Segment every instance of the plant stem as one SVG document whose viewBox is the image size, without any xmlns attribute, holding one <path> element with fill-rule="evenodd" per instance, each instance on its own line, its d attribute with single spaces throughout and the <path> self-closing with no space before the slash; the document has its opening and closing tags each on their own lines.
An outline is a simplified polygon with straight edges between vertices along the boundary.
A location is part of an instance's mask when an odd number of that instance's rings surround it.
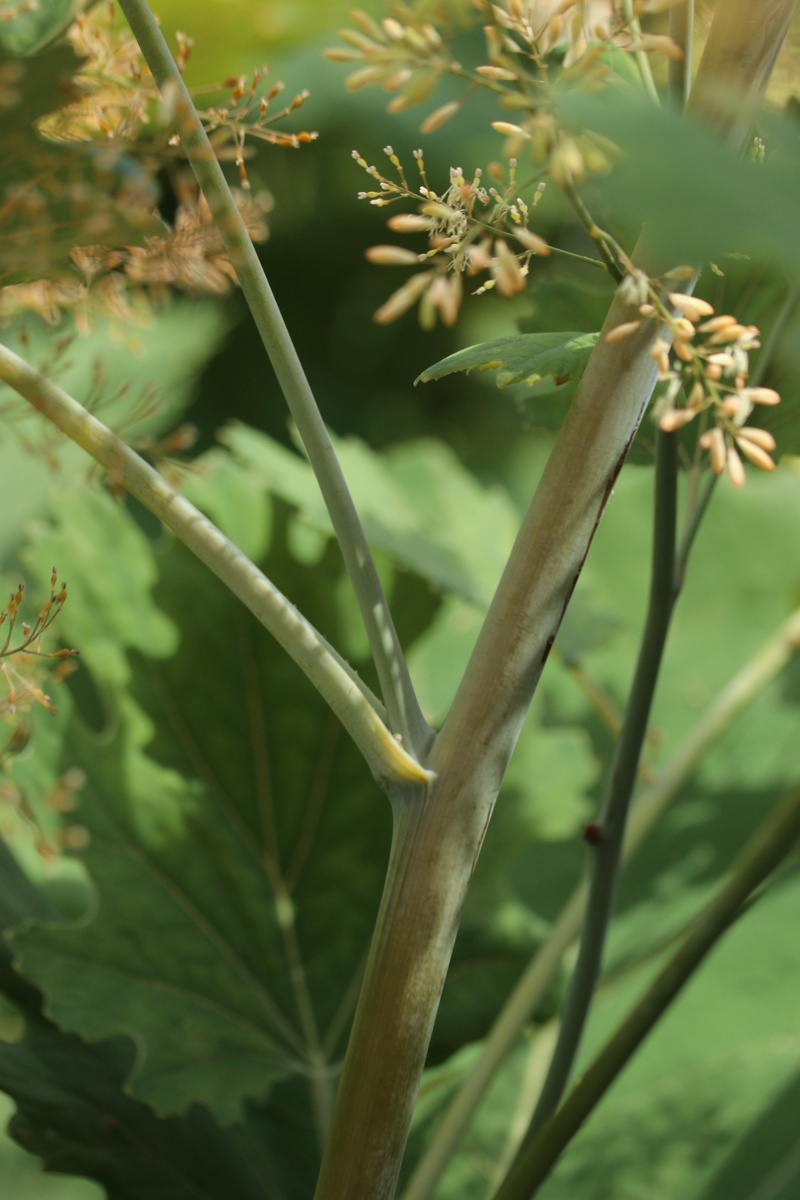
<svg viewBox="0 0 800 1200">
<path fill-rule="evenodd" d="M 269 283 L 185 84 L 146 0 L 120 0 L 121 6 L 153 76 L 173 116 L 185 153 L 213 216 L 319 484 L 358 601 L 376 667 L 391 730 L 402 735 L 405 745 L 420 758 L 429 747 L 432 734 L 420 711 L 388 605 L 362 527 L 326 429 Z"/>
<path fill-rule="evenodd" d="M 404 1191 L 401 1200 L 427 1200 L 485 1095 L 490 1083 L 542 1003 L 555 978 L 564 955 L 579 935 L 588 897 L 588 883 L 579 883 L 504 1005 L 487 1036 L 481 1056 L 444 1115 L 434 1137 Z M 800 652 L 800 611 L 799 607 L 725 686 L 655 779 L 638 794 L 630 815 L 623 850 L 623 861 L 628 861 L 671 805 L 706 754 L 741 714 Z"/>
<path fill-rule="evenodd" d="M 671 101 L 682 110 L 686 108 L 691 82 L 693 30 L 694 20 L 694 0 L 685 0 L 670 9 L 669 35 L 682 52 L 682 58 L 678 59 L 670 58 L 668 64 L 668 94 Z"/>
<path fill-rule="evenodd" d="M 748 386 L 757 386 L 764 383 L 766 375 L 773 365 L 777 348 L 789 322 L 797 307 L 800 296 L 800 282 L 794 278 L 790 283 L 788 291 L 783 304 L 771 328 L 766 342 L 758 357 L 755 370 L 748 382 Z"/>
<path fill-rule="evenodd" d="M 524 1142 L 530 1141 L 556 1108 L 567 1083 L 580 1042 L 601 967 L 603 951 L 618 887 L 626 822 L 676 597 L 675 558 L 677 507 L 678 450 L 676 434 L 658 430 L 656 448 L 654 524 L 650 594 L 647 616 L 634 678 L 610 771 L 598 824 L 598 841 L 594 844 L 589 894 L 579 952 L 561 1018 L 559 1037 L 543 1089 Z"/>
<path fill-rule="evenodd" d="M 734 865 L 728 880 L 691 926 L 679 947 L 582 1076 L 562 1106 L 528 1148 L 495 1196 L 494 1200 L 530 1200 L 549 1173 L 562 1151 L 711 949 L 751 901 L 754 894 L 787 856 L 800 834 L 800 788 L 796 788 L 778 807 L 757 832 Z"/>
<path fill-rule="evenodd" d="M 798 4 L 798 0 L 727 0 L 716 6 L 712 23 L 688 100 L 688 109 L 702 117 L 703 121 L 717 128 L 735 145 L 743 145 L 749 132 L 754 114 L 762 99 Z"/>
<path fill-rule="evenodd" d="M 595 244 L 607 270 L 618 284 L 621 281 L 624 273 L 610 247 L 610 240 L 593 219 L 572 180 L 568 179 L 561 186 L 586 233 Z"/>
<path fill-rule="evenodd" d="M 236 595 L 297 663 L 337 715 L 363 753 L 376 778 L 388 783 L 426 783 L 430 776 L 398 743 L 384 724 L 381 705 L 358 676 L 296 608 L 221 531 L 150 466 L 79 403 L 5 347 L 0 344 L 0 377 L 108 471 L 112 479 L 124 487 L 178 536 L 191 551 Z"/>
<path fill-rule="evenodd" d="M 635 57 L 644 88 L 650 98 L 655 104 L 660 105 L 660 98 L 656 87 L 647 53 L 641 48 L 634 52 Z M 623 0 L 623 8 L 627 24 L 634 39 L 641 39 L 641 29 L 638 19 L 634 13 L 632 0 Z"/>
</svg>

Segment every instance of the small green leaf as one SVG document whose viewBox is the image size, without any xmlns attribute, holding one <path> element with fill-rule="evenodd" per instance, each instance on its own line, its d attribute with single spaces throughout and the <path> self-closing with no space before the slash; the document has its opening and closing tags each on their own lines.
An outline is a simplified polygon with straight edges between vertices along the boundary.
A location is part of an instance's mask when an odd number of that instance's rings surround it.
<svg viewBox="0 0 800 1200">
<path fill-rule="evenodd" d="M 469 347 L 453 354 L 426 369 L 415 382 L 428 382 L 459 371 L 498 369 L 497 384 L 500 388 L 523 382 L 531 386 L 551 375 L 558 385 L 581 375 L 598 338 L 599 333 L 561 332 L 548 332 L 508 336 Z"/>
</svg>

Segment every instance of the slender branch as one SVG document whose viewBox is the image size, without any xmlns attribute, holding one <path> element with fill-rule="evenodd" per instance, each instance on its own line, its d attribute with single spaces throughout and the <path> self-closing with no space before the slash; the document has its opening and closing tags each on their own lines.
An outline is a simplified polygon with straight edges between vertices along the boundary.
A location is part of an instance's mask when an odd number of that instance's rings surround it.
<svg viewBox="0 0 800 1200">
<path fill-rule="evenodd" d="M 480 1058 L 454 1098 L 404 1192 L 401 1200 L 428 1200 L 496 1074 L 545 999 L 566 952 L 579 935 L 588 899 L 588 884 L 585 880 L 575 889 L 506 1002 L 488 1034 Z M 623 849 L 623 860 L 628 861 L 660 820 L 710 749 L 749 705 L 773 681 L 800 652 L 800 607 L 737 673 L 716 698 L 651 784 L 641 790 L 631 811 Z"/>
<path fill-rule="evenodd" d="M 430 746 L 431 732 L 420 711 L 388 605 L 362 527 L 326 429 L 271 288 L 188 91 L 146 0 L 120 0 L 121 6 L 174 121 L 185 152 L 212 213 L 318 481 L 358 601 L 378 675 L 391 729 L 401 734 L 409 748 L 420 757 Z"/>
<path fill-rule="evenodd" d="M 647 616 L 632 687 L 610 771 L 593 847 L 590 888 L 579 953 L 564 1006 L 557 1043 L 543 1089 L 523 1145 L 530 1141 L 556 1108 L 567 1083 L 576 1056 L 600 972 L 605 941 L 617 893 L 626 823 L 676 597 L 675 576 L 678 459 L 677 434 L 658 431 L 656 448 L 654 524 L 650 594 Z"/>
<path fill-rule="evenodd" d="M 771 328 L 766 342 L 758 357 L 755 370 L 748 382 L 749 386 L 758 386 L 764 382 L 768 371 L 772 367 L 778 346 L 793 315 L 800 300 L 800 281 L 792 279 L 786 296 L 779 312 Z"/>
<path fill-rule="evenodd" d="M 717 475 L 711 473 L 707 476 L 702 492 L 696 497 L 687 512 L 676 555 L 675 568 L 676 583 L 679 588 L 683 586 L 689 556 L 697 534 L 719 479 Z"/>
<path fill-rule="evenodd" d="M 573 208 L 584 230 L 597 247 L 606 269 L 618 284 L 625 275 L 611 249 L 611 239 L 595 222 L 571 179 L 567 179 L 561 185 L 563 191 Z"/>
<path fill-rule="evenodd" d="M 648 54 L 640 47 L 634 53 L 641 78 L 646 92 L 656 105 L 660 105 L 660 98 L 653 77 Z M 632 0 L 623 0 L 623 6 L 626 22 L 631 33 L 636 40 L 641 40 L 641 29 L 638 18 L 634 12 Z"/>
<path fill-rule="evenodd" d="M 694 0 L 685 0 L 670 9 L 669 35 L 682 52 L 682 58 L 670 58 L 668 64 L 668 94 L 671 101 L 682 110 L 687 104 L 691 81 L 694 15 Z"/>
<path fill-rule="evenodd" d="M 384 724 L 381 705 L 346 662 L 295 607 L 221 531 L 127 445 L 72 398 L 4 346 L 0 345 L 0 377 L 108 471 L 113 480 L 123 486 L 180 538 L 183 543 L 223 581 L 285 649 L 312 682 L 359 746 L 375 776 L 383 781 L 426 783 L 431 777 L 398 743 Z"/>
<path fill-rule="evenodd" d="M 735 864 L 727 881 L 691 926 L 679 947 L 582 1076 L 559 1111 L 550 1119 L 496 1194 L 494 1200 L 531 1200 L 565 1147 L 715 944 L 753 899 L 755 893 L 788 855 L 800 834 L 800 788 L 796 788 L 759 829 Z"/>
</svg>

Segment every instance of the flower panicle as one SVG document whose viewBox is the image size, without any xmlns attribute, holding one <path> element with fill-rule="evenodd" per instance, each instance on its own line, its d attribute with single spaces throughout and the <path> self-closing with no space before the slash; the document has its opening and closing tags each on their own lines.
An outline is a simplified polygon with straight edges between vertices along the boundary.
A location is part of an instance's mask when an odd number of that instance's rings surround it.
<svg viewBox="0 0 800 1200">
<path fill-rule="evenodd" d="M 507 298 L 524 290 L 532 258 L 549 256 L 552 247 L 528 225 L 546 185 L 540 182 L 529 202 L 520 196 L 516 181 L 516 161 L 509 162 L 508 178 L 500 164 L 492 164 L 487 171 L 490 182 L 484 182 L 484 171 L 478 167 L 469 178 L 459 166 L 450 168 L 448 187 L 438 193 L 427 178 L 422 150 L 413 152 L 420 183 L 414 188 L 391 145 L 384 148 L 397 177 L 389 177 L 353 150 L 354 161 L 376 182 L 378 188 L 358 194 L 379 208 L 401 201 L 414 201 L 417 211 L 394 213 L 387 219 L 387 228 L 399 235 L 425 235 L 427 248 L 419 251 L 391 244 L 372 245 L 365 253 L 369 261 L 380 265 L 422 267 L 420 271 L 395 291 L 374 316 L 378 324 L 391 322 L 418 303 L 420 323 L 429 330 L 439 318 L 445 326 L 455 324 L 463 298 L 464 276 L 489 275 L 474 293 L 479 295 L 495 289 Z"/>
<path fill-rule="evenodd" d="M 340 44 L 323 51 L 326 58 L 351 68 L 346 82 L 351 91 L 377 85 L 390 95 L 388 110 L 395 113 L 426 102 L 444 77 L 454 77 L 465 84 L 463 95 L 437 108 L 425 120 L 420 130 L 428 132 L 448 120 L 478 87 L 494 93 L 501 107 L 531 116 L 548 111 L 547 85 L 554 71 L 596 87 L 612 74 L 607 51 L 679 58 L 683 53 L 670 37 L 641 30 L 640 17 L 648 18 L 680 0 L 634 0 L 628 15 L 610 1 L 564 0 L 556 5 L 530 0 L 473 0 L 486 42 L 486 61 L 471 69 L 463 65 L 455 51 L 455 42 L 467 23 L 462 19 L 440 20 L 436 29 L 423 12 L 403 3 L 392 4 L 392 14 L 379 21 L 358 9 L 352 11 L 352 27 L 339 30 Z"/>
</svg>

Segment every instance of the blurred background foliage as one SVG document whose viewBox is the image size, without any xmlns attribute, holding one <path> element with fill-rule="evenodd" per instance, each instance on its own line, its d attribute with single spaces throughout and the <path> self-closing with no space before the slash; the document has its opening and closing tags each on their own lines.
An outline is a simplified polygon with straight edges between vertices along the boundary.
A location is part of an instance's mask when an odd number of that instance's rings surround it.
<svg viewBox="0 0 800 1200">
<path fill-rule="evenodd" d="M 350 1009 L 334 1011 L 357 971 L 380 890 L 389 821 L 367 776 L 337 744 L 321 792 L 302 774 L 327 728 L 302 680 L 257 630 L 228 611 L 220 589 L 135 507 L 86 490 L 81 456 L 34 429 L 4 393 L 0 475 L 0 542 L 8 591 L 22 571 L 32 593 L 46 587 L 52 559 L 71 586 L 60 635 L 82 651 L 81 668 L 57 687 L 58 714 L 32 712 L 30 746 L 16 757 L 4 783 L 1 829 L 62 920 L 100 910 L 60 958 L 63 930 L 32 929 L 17 936 L 14 949 L 48 996 L 47 1015 L 97 1040 L 137 1029 L 149 1050 L 132 1095 L 174 1115 L 200 1094 L 211 1113 L 173 1118 L 176 1171 L 229 1120 L 242 1166 L 241 1190 L 280 1176 L 286 1195 L 308 1196 L 314 1158 L 308 1097 L 262 1033 L 242 1045 L 255 1073 L 276 1072 L 271 1104 L 259 1104 L 253 1078 L 198 1071 L 190 1049 L 172 1043 L 173 1020 L 145 986 L 122 1001 L 107 984 L 115 955 L 138 962 L 140 931 L 156 938 L 173 919 L 149 893 L 153 873 L 134 867 L 152 853 L 179 891 L 201 898 L 214 855 L 203 830 L 232 836 L 219 888 L 235 898 L 228 946 L 257 961 L 279 911 L 275 881 L 260 880 L 262 917 L 252 917 L 247 836 L 226 834 L 211 779 L 223 777 L 242 828 L 264 837 L 248 807 L 254 782 L 236 758 L 244 726 L 259 747 L 248 647 L 256 646 L 282 837 L 317 840 L 328 850 L 297 901 L 299 937 L 318 1011 L 335 1034 L 328 1053 L 341 1054 Z M 326 420 L 342 441 L 342 457 L 377 553 L 428 717 L 443 719 L 572 385 L 497 390 L 491 371 L 411 386 L 423 369 L 462 347 L 525 329 L 595 331 L 613 291 L 599 272 L 543 260 L 522 298 L 468 298 L 458 326 L 422 334 L 412 313 L 380 329 L 371 320 L 396 278 L 364 261 L 364 249 L 385 239 L 384 214 L 355 200 L 365 183 L 350 151 L 379 164 L 388 141 L 408 166 L 418 144 L 443 187 L 451 164 L 468 173 L 501 153 L 480 97 L 422 143 L 419 110 L 388 117 L 381 93 L 345 91 L 342 69 L 319 56 L 348 15 L 339 1 L 170 3 L 157 6 L 168 36 L 179 27 L 196 38 L 187 78 L 197 84 L 267 64 L 290 96 L 311 89 L 301 120 L 321 137 L 298 150 L 266 148 L 248 166 L 251 181 L 274 195 L 263 260 Z M 646 596 L 651 472 L 631 464 L 620 477 L 514 758 L 474 881 L 436 1029 L 410 1152 L 412 1164 L 503 1000 L 574 886 L 586 858 L 580 829 L 594 811 L 636 654 Z M 771 1170 L 776 1200 L 797 1195 L 796 1073 L 800 1050 L 797 920 L 800 881 L 796 866 L 736 927 L 620 1081 L 541 1194 L 549 1199 L 630 1200 L 653 1196 L 746 1200 Z M 185 418 L 197 426 L 197 464 L 179 470 L 186 490 L 358 664 L 365 647 L 312 478 L 293 450 L 292 433 L 240 295 L 222 301 L 176 298 L 152 325 L 130 331 L 104 321 L 57 351 L 61 332 L 33 319 L 3 331 L 4 340 L 39 361 L 57 356 L 60 382 L 75 396 L 103 392 L 105 413 L 134 437 L 157 439 Z M 621 1017 L 685 922 L 719 882 L 738 848 L 796 773 L 800 678 L 795 662 L 724 736 L 626 874 L 590 1047 Z M 787 456 L 772 477 L 751 472 L 742 493 L 722 482 L 698 539 L 659 691 L 645 771 L 659 770 L 729 678 L 800 602 L 800 472 Z M 752 261 L 730 258 L 724 223 L 702 281 L 717 307 L 769 330 L 796 278 L 797 154 L 791 52 L 782 62 L 774 103 L 790 112 L 776 137 L 788 162 L 776 210 L 752 215 Z M 642 211 L 668 215 L 676 253 L 712 228 L 720 197 L 703 169 L 704 144 L 657 141 L 638 108 L 617 135 L 653 152 L 593 186 L 627 247 Z M 508 1138 L 535 1090 L 563 978 L 498 1079 L 437 1196 L 483 1198 L 499 1174 Z M 77 815 L 96 892 L 58 846 L 61 818 L 47 805 L 70 763 L 92 756 L 103 766 Z M 0 1180 L 14 1200 L 89 1200 L 103 1191 L 94 1183 L 40 1174 L 37 1160 L 4 1140 Z M 797 454 L 800 316 L 796 310 L 781 334 L 766 380 L 786 397 L 773 431 Z M 53 1141 L 33 1145 L 53 1169 L 89 1170 L 89 1153 L 52 1110 Z M 25 1059 L 23 1001 L 0 1008 L 0 1085 Z M 586 239 L 549 191 L 538 210 L 542 236 L 583 253 Z M 45 1082 L 25 1090 L 14 1075 L 22 1112 L 15 1131 L 53 1098 Z M 679 192 L 651 186 L 663 153 L 684 156 Z M 133 819 L 134 777 L 157 790 L 164 806 Z M 198 1026 L 225 1058 L 230 1030 L 204 1017 L 198 984 Z M 99 999 L 58 993 L 79 960 Z M 219 963 L 210 957 L 220 1011 L 239 1002 Z M 263 987 L 290 990 L 279 965 L 264 964 Z M 154 1181 L 138 1163 L 128 1195 L 148 1195 Z M 100 1041 L 109 1071 L 120 1071 L 118 1041 Z M 304 1147 L 306 1175 L 283 1154 L 293 1139 Z M 738 1166 L 756 1155 L 764 1169 L 748 1184 Z M 646 419 L 635 461 L 646 464 L 650 427 Z M 53 1036 L 29 1011 L 28 1038 Z M 0 868 L 0 896 L 13 893 L 14 877 Z M 299 758 L 277 753 L 299 737 Z M 190 748 L 207 740 L 205 768 Z M 180 729 L 171 695 L 183 696 Z"/>
</svg>

